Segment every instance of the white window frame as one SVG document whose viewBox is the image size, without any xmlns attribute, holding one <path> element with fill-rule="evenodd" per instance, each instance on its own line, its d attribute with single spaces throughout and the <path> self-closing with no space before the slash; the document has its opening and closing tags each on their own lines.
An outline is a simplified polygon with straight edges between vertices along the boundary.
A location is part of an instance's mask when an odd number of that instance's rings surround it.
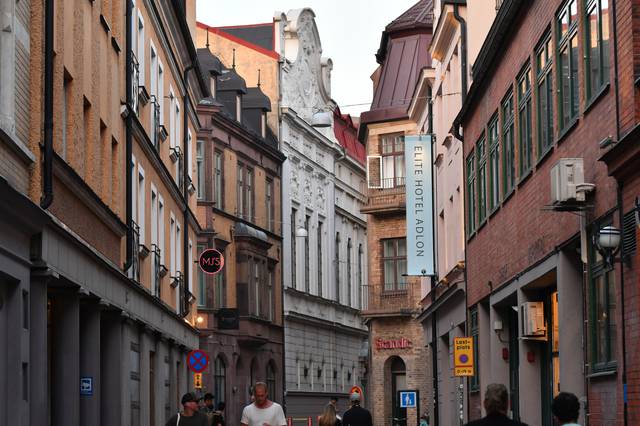
<svg viewBox="0 0 640 426">
<path fill-rule="evenodd" d="M 241 114 L 242 110 L 241 105 L 241 96 L 242 95 L 238 94 L 236 96 L 236 117 L 238 122 L 241 122 L 241 118 L 242 118 Z"/>
<path fill-rule="evenodd" d="M 158 100 L 160 108 L 160 124 L 164 125 L 164 68 L 161 60 L 159 54 L 158 56 Z"/>
<path fill-rule="evenodd" d="M 151 233 L 150 237 L 151 239 L 150 243 L 158 246 L 158 233 L 159 229 L 158 222 L 158 194 L 155 186 L 152 182 L 150 185 L 151 191 Z"/>
<path fill-rule="evenodd" d="M 187 138 L 186 143 L 185 152 L 187 156 L 187 161 L 188 175 L 193 181 L 192 170 L 192 166 L 193 162 L 192 160 L 193 156 L 192 147 L 192 134 L 190 129 L 188 129 L 187 132 Z"/>
<path fill-rule="evenodd" d="M 175 112 L 175 108 L 176 98 L 174 93 L 173 88 L 170 83 L 169 90 L 170 106 L 169 129 L 169 133 L 170 147 L 172 148 L 176 146 L 175 135 L 176 117 Z"/>
<path fill-rule="evenodd" d="M 263 138 L 266 138 L 266 112 L 263 112 L 261 115 L 261 134 Z"/>
<path fill-rule="evenodd" d="M 160 102 L 159 101 L 158 94 L 158 64 L 159 58 L 154 44 L 152 40 L 150 40 L 150 84 L 149 91 L 150 95 L 156 97 L 156 103 Z M 153 132 L 154 126 L 154 108 L 150 108 L 150 119 L 151 127 L 150 125 L 151 132 Z M 152 135 L 151 139 L 154 143 L 158 135 Z"/>
<path fill-rule="evenodd" d="M 164 213 L 164 201 L 162 195 L 158 193 L 158 245 L 160 249 L 160 261 L 161 265 L 165 265 L 165 253 L 166 249 L 165 244 L 165 236 Z"/>
<path fill-rule="evenodd" d="M 196 175 L 197 183 L 196 181 L 197 195 L 197 199 L 204 199 L 205 194 L 206 190 L 205 185 L 205 177 L 206 173 L 205 166 L 205 142 L 202 140 L 196 140 Z"/>
<path fill-rule="evenodd" d="M 130 172 L 131 174 L 132 210 L 132 220 L 138 224 L 138 205 L 137 190 L 138 186 L 137 165 L 136 159 L 133 154 L 131 157 L 131 168 Z M 137 247 L 134 249 L 137 250 Z"/>
<path fill-rule="evenodd" d="M 139 85 L 144 87 L 145 83 L 145 41 L 144 20 L 140 8 L 137 11 L 137 43 L 136 47 L 137 51 L 136 56 L 138 61 L 139 67 Z"/>
<path fill-rule="evenodd" d="M 191 239 L 189 239 L 189 253 L 188 266 L 184 269 L 190 268 L 189 272 L 188 287 L 189 291 L 193 294 L 193 279 L 195 272 L 195 270 L 193 266 L 194 262 L 193 261 L 194 257 L 193 248 L 193 244 Z"/>
<path fill-rule="evenodd" d="M 138 186 L 138 191 L 137 195 L 138 201 L 138 215 L 139 237 L 139 244 L 144 245 L 145 243 L 145 229 L 146 231 L 145 220 L 146 216 L 145 207 L 146 202 L 145 201 L 146 194 L 145 187 L 145 173 L 143 167 L 138 163 L 138 178 L 137 182 Z"/>
<path fill-rule="evenodd" d="M 182 251 L 180 250 L 181 246 L 181 233 L 182 231 L 180 222 L 176 220 L 176 244 L 175 242 L 176 251 L 175 255 L 176 259 L 176 272 L 182 271 L 181 256 Z"/>
<path fill-rule="evenodd" d="M 176 229 L 176 223 L 174 214 L 171 211 L 170 216 L 170 269 L 169 267 L 170 272 L 170 276 L 175 276 L 176 268 L 176 250 L 175 243 L 176 237 L 175 239 Z"/>
</svg>

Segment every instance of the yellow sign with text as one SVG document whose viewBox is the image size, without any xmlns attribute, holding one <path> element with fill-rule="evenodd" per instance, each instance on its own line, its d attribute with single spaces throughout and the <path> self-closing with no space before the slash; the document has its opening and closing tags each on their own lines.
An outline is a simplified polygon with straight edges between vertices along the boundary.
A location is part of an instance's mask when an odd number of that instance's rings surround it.
<svg viewBox="0 0 640 426">
<path fill-rule="evenodd" d="M 202 387 L 202 373 L 194 373 L 194 388 L 199 389 L 203 388 Z"/>
<path fill-rule="evenodd" d="M 459 337 L 454 339 L 454 376 L 474 376 L 474 353 L 473 344 L 474 346 L 473 338 L 469 337 Z"/>
</svg>

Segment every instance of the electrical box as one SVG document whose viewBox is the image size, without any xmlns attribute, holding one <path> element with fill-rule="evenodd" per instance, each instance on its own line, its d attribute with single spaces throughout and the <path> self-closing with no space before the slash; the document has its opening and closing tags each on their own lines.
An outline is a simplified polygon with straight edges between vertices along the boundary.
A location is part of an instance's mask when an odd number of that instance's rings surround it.
<svg viewBox="0 0 640 426">
<path fill-rule="evenodd" d="M 551 168 L 551 198 L 552 204 L 560 204 L 573 201 L 584 202 L 585 193 L 576 189 L 584 184 L 584 167 L 582 158 L 562 158 Z"/>
<path fill-rule="evenodd" d="M 520 305 L 519 313 L 520 321 L 520 336 L 523 338 L 546 338 L 546 328 L 544 314 L 544 302 L 525 302 Z"/>
</svg>

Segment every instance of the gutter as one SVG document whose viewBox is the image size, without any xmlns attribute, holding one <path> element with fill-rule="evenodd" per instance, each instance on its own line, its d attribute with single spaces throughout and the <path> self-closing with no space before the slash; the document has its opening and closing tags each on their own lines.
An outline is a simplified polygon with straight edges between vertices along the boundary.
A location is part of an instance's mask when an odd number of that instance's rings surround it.
<svg viewBox="0 0 640 426">
<path fill-rule="evenodd" d="M 130 30 L 132 26 L 132 15 L 133 5 L 132 0 L 126 0 L 126 7 L 125 47 L 126 57 L 125 73 L 126 77 L 126 97 L 125 106 L 128 112 L 126 118 L 125 141 L 125 188 L 126 206 L 125 210 L 127 230 L 126 241 L 126 256 L 123 268 L 125 272 L 133 265 L 134 248 L 133 245 L 133 221 L 132 217 L 133 211 L 132 199 L 133 195 L 132 190 L 132 175 L 131 170 L 133 169 L 132 158 L 132 139 L 133 135 L 132 126 L 132 116 L 135 114 L 131 107 L 132 101 L 132 50 L 132 35 Z"/>
<path fill-rule="evenodd" d="M 468 88 L 467 55 L 467 27 L 466 22 L 459 13 L 459 5 L 455 3 L 453 7 L 454 17 L 460 25 L 461 31 L 461 43 L 460 47 L 461 51 L 461 77 L 462 89 L 461 91 L 462 101 L 463 105 L 465 102 Z"/>
<path fill-rule="evenodd" d="M 53 202 L 53 97 L 53 59 L 54 53 L 53 49 L 54 39 L 54 0 L 45 0 L 45 53 L 44 80 L 44 146 L 43 169 L 43 192 L 40 203 L 40 208 L 47 209 Z"/>
</svg>

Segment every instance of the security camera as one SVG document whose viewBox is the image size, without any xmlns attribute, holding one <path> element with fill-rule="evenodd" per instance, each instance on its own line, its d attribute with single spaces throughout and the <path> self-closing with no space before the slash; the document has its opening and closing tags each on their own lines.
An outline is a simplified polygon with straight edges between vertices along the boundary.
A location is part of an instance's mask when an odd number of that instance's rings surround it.
<svg viewBox="0 0 640 426">
<path fill-rule="evenodd" d="M 120 114 L 123 119 L 125 119 L 127 118 L 129 114 L 129 110 L 126 104 L 121 104 L 120 110 Z"/>
</svg>

